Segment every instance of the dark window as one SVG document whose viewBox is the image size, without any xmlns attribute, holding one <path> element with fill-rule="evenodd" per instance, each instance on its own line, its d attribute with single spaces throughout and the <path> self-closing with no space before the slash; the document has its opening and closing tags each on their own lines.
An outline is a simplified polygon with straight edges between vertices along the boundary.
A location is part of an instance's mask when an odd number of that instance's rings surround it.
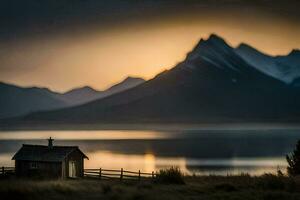
<svg viewBox="0 0 300 200">
<path fill-rule="evenodd" d="M 37 162 L 31 162 L 30 165 L 30 169 L 37 169 L 38 167 L 38 166 Z"/>
</svg>

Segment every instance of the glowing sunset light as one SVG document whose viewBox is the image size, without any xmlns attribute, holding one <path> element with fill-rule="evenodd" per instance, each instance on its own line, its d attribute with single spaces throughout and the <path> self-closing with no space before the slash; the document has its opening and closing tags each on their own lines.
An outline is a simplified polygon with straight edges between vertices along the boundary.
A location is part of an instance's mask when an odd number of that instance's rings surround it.
<svg viewBox="0 0 300 200">
<path fill-rule="evenodd" d="M 215 10 L 198 12 L 192 10 L 173 16 L 162 16 L 159 20 L 155 17 L 138 21 L 130 21 L 118 24 L 109 24 L 81 28 L 71 31 L 67 31 L 57 34 L 42 34 L 38 36 L 18 37 L 12 40 L 4 40 L 0 45 L 0 59 L 1 67 L 0 80 L 24 86 L 39 86 L 48 87 L 55 91 L 65 91 L 75 87 L 88 85 L 100 90 L 104 89 L 128 76 L 135 76 L 150 79 L 160 72 L 171 68 L 184 59 L 186 55 L 198 42 L 202 38 L 206 38 L 212 33 L 216 33 L 225 39 L 231 46 L 236 46 L 243 42 L 247 43 L 266 53 L 273 55 L 287 54 L 294 48 L 300 48 L 300 27 L 297 21 L 288 20 L 280 16 L 249 9 L 245 12 L 234 10 L 227 13 Z"/>
</svg>

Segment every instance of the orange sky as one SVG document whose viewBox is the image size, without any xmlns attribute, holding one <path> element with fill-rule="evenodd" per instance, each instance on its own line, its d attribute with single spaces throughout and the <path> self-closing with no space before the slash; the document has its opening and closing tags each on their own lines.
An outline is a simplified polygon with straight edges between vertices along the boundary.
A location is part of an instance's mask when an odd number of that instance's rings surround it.
<svg viewBox="0 0 300 200">
<path fill-rule="evenodd" d="M 270 16 L 234 15 L 228 14 L 216 17 L 186 16 L 167 18 L 142 24 L 127 24 L 111 27 L 107 29 L 100 27 L 85 31 L 79 34 L 66 33 L 62 35 L 52 35 L 24 39 L 20 38 L 9 42 L 0 44 L 0 59 L 2 67 L 0 73 L 0 81 L 26 86 L 38 86 L 47 87 L 56 91 L 65 91 L 75 87 L 88 85 L 101 90 L 119 81 L 127 76 L 137 76 L 149 79 L 165 69 L 169 69 L 184 59 L 187 52 L 191 50 L 201 37 L 207 38 L 210 33 L 215 33 L 227 40 L 231 45 L 235 46 L 242 42 L 248 43 L 262 51 L 273 55 L 289 53 L 294 48 L 300 48 L 300 27 L 296 24 L 277 17 Z"/>
</svg>

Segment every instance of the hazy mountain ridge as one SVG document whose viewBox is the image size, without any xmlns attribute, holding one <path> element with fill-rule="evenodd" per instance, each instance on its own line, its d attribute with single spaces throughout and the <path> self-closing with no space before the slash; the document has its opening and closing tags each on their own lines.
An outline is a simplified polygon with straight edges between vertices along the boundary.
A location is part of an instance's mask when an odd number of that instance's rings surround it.
<svg viewBox="0 0 300 200">
<path fill-rule="evenodd" d="M 133 77 L 128 77 L 118 83 L 103 91 L 99 91 L 87 86 L 79 88 L 76 88 L 69 91 L 60 95 L 59 98 L 63 99 L 66 102 L 71 106 L 83 104 L 97 99 L 103 98 L 116 93 L 129 89 L 138 85 L 144 82 L 145 80 L 141 78 Z"/>
<path fill-rule="evenodd" d="M 81 88 L 77 88 L 64 93 L 54 92 L 46 88 L 32 87 L 21 87 L 14 85 L 0 82 L 0 118 L 5 118 L 14 117 L 27 114 L 38 111 L 47 110 L 51 110 L 60 108 L 73 106 L 85 103 L 114 94 L 115 93 L 134 87 L 145 81 L 140 78 L 128 77 L 116 85 L 115 85 L 103 91 L 98 91 L 90 87 L 86 86 Z"/>
<path fill-rule="evenodd" d="M 67 104 L 59 98 L 57 97 L 58 93 L 55 93 L 45 88 L 32 87 L 26 88 L 0 82 L 0 118 L 13 117 L 30 113 L 39 110 L 48 110 L 67 106 Z"/>
<path fill-rule="evenodd" d="M 23 121 L 33 121 L 38 120 L 45 123 L 51 122 L 68 123 L 81 122 L 81 123 L 150 122 L 215 122 L 238 121 L 287 121 L 300 120 L 300 98 L 299 91 L 292 87 L 262 72 L 262 70 L 246 61 L 231 47 L 221 38 L 216 35 L 212 35 L 206 40 L 202 39 L 188 55 L 185 60 L 173 68 L 158 75 L 154 78 L 138 86 L 123 92 L 98 100 L 80 106 L 47 112 L 40 112 L 31 114 L 20 120 Z"/>
</svg>

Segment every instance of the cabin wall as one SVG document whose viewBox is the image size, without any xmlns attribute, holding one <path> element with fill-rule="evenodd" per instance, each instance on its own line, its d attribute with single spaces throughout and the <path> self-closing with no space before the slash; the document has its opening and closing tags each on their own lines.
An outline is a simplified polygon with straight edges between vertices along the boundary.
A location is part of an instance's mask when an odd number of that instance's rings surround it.
<svg viewBox="0 0 300 200">
<path fill-rule="evenodd" d="M 26 161 L 20 161 L 16 160 L 15 162 L 16 174 L 18 176 L 31 177 L 42 177 L 57 178 L 61 177 L 62 171 L 62 163 L 60 162 L 46 162 Z"/>
<path fill-rule="evenodd" d="M 65 159 L 62 163 L 62 168 L 61 172 L 62 172 L 61 176 L 62 178 L 66 178 L 67 177 L 66 170 L 66 161 Z"/>
<path fill-rule="evenodd" d="M 69 154 L 65 160 L 65 173 L 68 178 L 69 176 L 69 162 L 71 161 L 75 161 L 76 175 L 76 177 L 83 177 L 84 175 L 84 159 L 82 155 L 79 151 L 75 151 L 70 154 Z"/>
</svg>

